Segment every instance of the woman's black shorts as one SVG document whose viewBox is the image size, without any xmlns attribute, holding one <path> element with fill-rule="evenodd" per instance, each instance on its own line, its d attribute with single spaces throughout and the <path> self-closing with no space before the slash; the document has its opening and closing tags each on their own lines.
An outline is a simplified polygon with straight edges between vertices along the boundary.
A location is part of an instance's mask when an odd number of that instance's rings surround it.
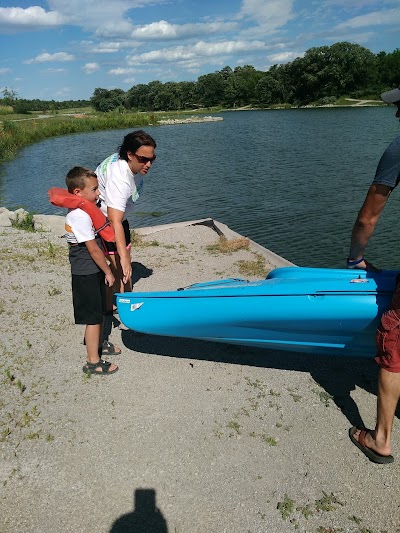
<svg viewBox="0 0 400 533">
<path fill-rule="evenodd" d="M 126 247 L 128 250 L 131 246 L 131 242 L 130 229 L 128 220 L 123 220 L 122 225 L 123 226 L 126 243 Z M 104 242 L 106 250 L 105 253 L 107 255 L 115 255 L 117 252 L 116 244 L 113 242 Z"/>
</svg>

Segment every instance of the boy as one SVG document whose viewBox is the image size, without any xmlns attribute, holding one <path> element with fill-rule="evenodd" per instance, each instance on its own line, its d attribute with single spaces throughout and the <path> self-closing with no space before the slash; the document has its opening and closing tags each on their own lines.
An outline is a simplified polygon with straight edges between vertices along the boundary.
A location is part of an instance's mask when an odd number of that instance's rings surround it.
<svg viewBox="0 0 400 533">
<path fill-rule="evenodd" d="M 103 348 L 103 314 L 105 310 L 105 285 L 113 286 L 115 279 L 102 251 L 100 237 L 96 235 L 90 216 L 80 208 L 69 210 L 66 219 L 65 227 L 67 232 L 66 236 L 69 244 L 69 258 L 71 266 L 73 303 L 75 324 L 86 324 L 85 335 L 85 341 L 87 353 L 87 360 L 82 372 L 98 375 L 105 375 L 114 373 L 118 370 L 118 366 L 104 360 L 100 356 L 106 352 Z M 91 170 L 81 167 L 73 167 L 66 176 L 66 184 L 69 192 L 96 204 L 99 197 L 98 183 L 96 174 Z M 119 354 L 121 350 L 106 342 L 109 355 Z"/>
</svg>

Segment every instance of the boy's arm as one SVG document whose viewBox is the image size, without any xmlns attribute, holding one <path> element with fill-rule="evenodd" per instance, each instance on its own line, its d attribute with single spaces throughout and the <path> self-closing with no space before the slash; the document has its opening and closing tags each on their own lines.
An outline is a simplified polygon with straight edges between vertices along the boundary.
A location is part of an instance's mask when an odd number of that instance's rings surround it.
<svg viewBox="0 0 400 533">
<path fill-rule="evenodd" d="M 106 280 L 106 284 L 110 286 L 114 285 L 115 279 L 102 251 L 99 247 L 95 240 L 96 239 L 85 241 L 85 243 L 91 257 L 98 267 L 104 272 Z"/>
</svg>

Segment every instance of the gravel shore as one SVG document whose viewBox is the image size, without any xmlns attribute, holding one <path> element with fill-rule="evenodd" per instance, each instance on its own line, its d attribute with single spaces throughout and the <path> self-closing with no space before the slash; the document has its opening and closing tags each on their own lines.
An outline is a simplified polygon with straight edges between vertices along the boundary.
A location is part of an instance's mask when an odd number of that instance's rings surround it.
<svg viewBox="0 0 400 533">
<path fill-rule="evenodd" d="M 63 217 L 35 217 L 41 231 L 29 232 L 8 226 L 4 210 L 0 215 L 1 322 L 0 473 L 0 533 L 132 533 L 282 533 L 298 531 L 308 533 L 392 533 L 400 530 L 400 514 L 398 493 L 400 448 L 399 419 L 395 419 L 393 454 L 396 460 L 392 466 L 371 464 L 348 439 L 348 428 L 355 424 L 374 426 L 377 370 L 373 359 L 318 357 L 183 339 L 147 336 L 119 329 L 118 315 L 110 326 L 110 340 L 122 347 L 122 355 L 111 358 L 121 368 L 114 376 L 86 378 L 81 369 L 84 362 L 83 327 L 74 325 L 66 242 L 62 236 Z M 141 242 L 132 251 L 135 290 L 168 290 L 199 282 L 238 276 L 255 279 L 240 272 L 244 262 L 262 263 L 267 270 L 288 262 L 254 244 L 230 254 L 210 252 L 207 247 L 217 242 L 221 227 L 230 239 L 236 237 L 225 225 L 201 222 L 137 230 Z"/>
</svg>

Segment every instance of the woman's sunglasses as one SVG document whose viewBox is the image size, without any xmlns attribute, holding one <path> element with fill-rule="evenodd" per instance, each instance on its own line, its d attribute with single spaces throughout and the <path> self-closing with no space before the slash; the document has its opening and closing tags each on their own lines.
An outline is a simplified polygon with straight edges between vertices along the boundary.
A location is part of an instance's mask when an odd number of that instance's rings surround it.
<svg viewBox="0 0 400 533">
<path fill-rule="evenodd" d="M 152 163 L 155 161 L 156 157 L 156 155 L 150 158 L 142 156 L 136 155 L 138 154 L 133 154 L 139 163 L 143 164 L 147 164 L 148 162 Z"/>
</svg>

